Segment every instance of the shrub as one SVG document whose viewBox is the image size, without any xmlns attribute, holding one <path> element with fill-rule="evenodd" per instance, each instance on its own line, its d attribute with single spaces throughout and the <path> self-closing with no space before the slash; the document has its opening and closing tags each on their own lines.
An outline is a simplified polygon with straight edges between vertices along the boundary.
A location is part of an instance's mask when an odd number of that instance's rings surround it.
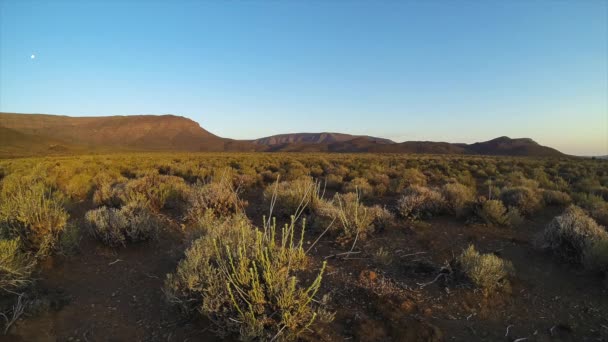
<svg viewBox="0 0 608 342">
<path fill-rule="evenodd" d="M 134 193 L 139 194 L 143 194 L 146 198 L 150 207 L 155 211 L 163 209 L 168 209 L 181 208 L 186 202 L 189 196 L 189 187 L 182 178 L 174 176 L 160 175 L 152 173 L 140 178 L 127 182 L 125 190 L 126 196 L 130 196 Z M 122 197 L 123 203 L 127 201 Z"/>
<path fill-rule="evenodd" d="M 376 228 L 386 225 L 392 218 L 392 214 L 385 209 L 378 206 L 368 207 L 362 204 L 358 193 L 348 193 L 346 194 L 336 194 L 331 202 L 324 201 L 319 203 L 316 212 L 323 226 L 327 226 L 333 222 L 331 229 L 334 232 L 340 234 L 340 238 L 346 242 L 354 238 L 363 240 L 373 233 Z"/>
<path fill-rule="evenodd" d="M 292 181 L 278 182 L 274 184 L 267 186 L 264 192 L 264 198 L 270 203 L 271 207 L 276 203 L 279 205 L 273 209 L 284 215 L 293 215 L 303 210 L 307 207 L 314 207 L 319 202 L 319 184 L 309 177 L 304 177 Z"/>
<path fill-rule="evenodd" d="M 13 239 L 0 239 L 0 290 L 7 292 L 13 292 L 30 284 L 31 280 L 31 275 L 35 266 L 35 261 L 29 254 L 22 251 L 19 238 Z"/>
<path fill-rule="evenodd" d="M 472 190 L 468 187 L 459 183 L 447 183 L 442 187 L 441 192 L 443 197 L 445 201 L 446 207 L 451 213 L 459 217 L 464 216 L 468 213 L 474 200 L 474 195 Z"/>
<path fill-rule="evenodd" d="M 509 275 L 514 273 L 512 263 L 504 260 L 493 254 L 481 254 L 471 245 L 457 258 L 457 265 L 459 270 L 466 275 L 471 282 L 477 286 L 487 291 L 492 291 L 498 287 L 503 286 L 506 282 Z"/>
<path fill-rule="evenodd" d="M 216 234 L 217 237 L 224 232 L 229 232 L 231 227 L 245 225 L 251 225 L 249 220 L 243 212 L 238 212 L 231 215 L 218 215 L 211 209 L 209 209 L 195 217 L 191 217 L 193 222 L 185 232 L 186 237 L 188 241 L 193 241 L 205 235 Z"/>
<path fill-rule="evenodd" d="M 600 271 L 607 272 L 608 276 L 608 239 L 602 239 L 597 241 L 596 241 L 587 249 L 586 249 L 583 257 L 585 266 L 590 269 Z"/>
<path fill-rule="evenodd" d="M 509 207 L 508 210 L 500 200 L 483 200 L 477 208 L 476 211 L 477 216 L 481 218 L 483 222 L 489 225 L 512 226 L 518 226 L 523 222 L 523 218 L 518 208 L 514 207 Z"/>
<path fill-rule="evenodd" d="M 421 186 L 425 186 L 427 183 L 427 179 L 426 175 L 419 170 L 417 169 L 412 168 L 404 170 L 402 177 L 406 186 L 412 186 L 416 185 Z"/>
<path fill-rule="evenodd" d="M 542 192 L 542 196 L 545 203 L 549 205 L 566 205 L 571 203 L 571 198 L 567 193 L 559 191 L 553 190 L 543 190 Z"/>
<path fill-rule="evenodd" d="M 3 187 L 0 193 L 0 226 L 3 226 L 4 235 L 21 237 L 22 242 L 26 248 L 33 250 L 40 256 L 48 255 L 54 248 L 56 243 L 68 220 L 68 215 L 63 206 L 63 198 L 60 193 L 56 192 L 44 182 L 44 175 L 24 176 L 18 176 L 12 173 L 3 182 Z"/>
<path fill-rule="evenodd" d="M 198 184 L 192 188 L 189 198 L 188 218 L 194 218 L 203 214 L 208 210 L 212 210 L 215 214 L 220 216 L 225 215 L 231 215 L 236 213 L 242 211 L 246 203 L 240 200 L 237 192 L 232 186 L 231 182 L 224 178 L 218 181 L 205 184 Z"/>
<path fill-rule="evenodd" d="M 529 215 L 542 207 L 542 198 L 536 190 L 522 186 L 518 186 L 516 187 L 512 187 L 506 188 L 501 191 L 500 197 L 503 203 L 508 206 L 512 206 L 518 208 L 523 215 Z"/>
<path fill-rule="evenodd" d="M 411 186 L 405 190 L 403 195 L 398 202 L 398 212 L 403 217 L 412 220 L 416 220 L 422 217 L 430 217 L 441 213 L 445 207 L 445 202 L 441 195 L 438 191 L 421 186 Z"/>
<path fill-rule="evenodd" d="M 156 237 L 160 226 L 160 222 L 152 212 L 141 202 L 132 202 L 120 209 L 104 207 L 89 211 L 85 215 L 85 221 L 93 235 L 105 244 L 115 247 L 120 245 L 125 246 L 127 242 L 136 242 L 148 240 Z"/>
<path fill-rule="evenodd" d="M 339 190 L 343 185 L 343 177 L 339 175 L 331 174 L 329 174 L 325 179 L 325 183 L 324 185 L 329 189 Z"/>
<path fill-rule="evenodd" d="M 303 287 L 301 275 L 306 269 L 309 261 L 303 250 L 304 225 L 300 232 L 296 233 L 297 228 L 292 220 L 291 225 L 286 225 L 282 230 L 279 241 L 275 241 L 275 224 L 262 232 L 254 229 L 244 222 L 234 226 L 226 226 L 222 232 L 213 228 L 209 234 L 195 241 L 187 251 L 184 259 L 178 264 L 176 272 L 167 276 L 164 289 L 168 299 L 172 302 L 180 305 L 188 312 L 197 309 L 219 328 L 218 333 L 223 334 L 230 332 L 239 333 L 242 340 L 294 340 L 311 326 L 318 318 L 323 316 L 323 307 L 314 299 L 320 286 L 325 267 L 325 262 L 309 286 Z"/>
<path fill-rule="evenodd" d="M 365 197 L 373 193 L 374 188 L 370 184 L 366 178 L 357 177 L 353 179 L 349 182 L 343 185 L 343 191 L 345 192 L 354 193 L 358 193 L 360 196 Z"/>
<path fill-rule="evenodd" d="M 85 222 L 94 236 L 105 244 L 111 246 L 126 245 L 126 237 L 124 233 L 129 222 L 119 209 L 104 207 L 97 209 L 88 211 L 85 215 Z"/>
<path fill-rule="evenodd" d="M 608 233 L 591 218 L 581 209 L 575 206 L 569 206 L 563 214 L 556 217 L 548 224 L 543 233 L 543 239 L 544 247 L 550 249 L 557 255 L 568 261 L 578 263 L 583 263 L 585 258 L 596 243 L 601 244 L 597 246 L 605 246 L 605 241 L 608 240 Z"/>
</svg>

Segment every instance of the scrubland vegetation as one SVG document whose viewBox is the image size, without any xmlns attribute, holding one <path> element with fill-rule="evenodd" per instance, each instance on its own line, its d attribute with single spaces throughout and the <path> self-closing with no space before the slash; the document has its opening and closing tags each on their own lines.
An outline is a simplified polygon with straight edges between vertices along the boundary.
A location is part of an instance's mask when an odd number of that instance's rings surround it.
<svg viewBox="0 0 608 342">
<path fill-rule="evenodd" d="M 436 297 L 439 302 L 447 295 L 482 296 L 490 309 L 499 297 L 504 302 L 516 300 L 512 287 L 524 294 L 530 275 L 519 276 L 520 267 L 501 250 L 519 248 L 527 255 L 549 256 L 550 262 L 597 281 L 592 285 L 601 288 L 603 276 L 608 280 L 608 163 L 598 160 L 513 158 L 509 157 L 296 154 L 126 154 L 90 156 L 0 160 L 0 308 L 8 334 L 21 316 L 27 316 L 23 301 L 33 302 L 45 275 L 54 270 L 47 260 L 77 261 L 83 243 L 115 254 L 130 248 L 152 249 L 170 237 L 177 256 L 171 270 L 162 275 L 164 303 L 186 319 L 207 318 L 215 334 L 243 340 L 309 340 L 338 338 L 342 332 L 335 327 L 350 325 L 347 311 L 335 297 L 348 290 L 368 301 L 398 304 L 385 310 L 406 310 L 396 321 L 410 317 L 423 321 L 428 341 L 451 332 L 428 327 L 434 314 L 414 310 L 413 298 Z M 597 330 L 579 330 L 577 336 L 605 338 L 607 333 L 598 322 Z M 358 340 L 377 340 L 372 333 L 359 333 Z M 431 236 L 430 232 L 444 225 L 441 236 Z M 444 235 L 449 243 L 442 249 L 437 247 Z M 486 309 L 472 309 L 468 320 Z M 449 230 L 450 225 L 461 227 L 459 235 Z M 598 300 L 598 306 L 606 308 L 607 302 Z"/>
</svg>

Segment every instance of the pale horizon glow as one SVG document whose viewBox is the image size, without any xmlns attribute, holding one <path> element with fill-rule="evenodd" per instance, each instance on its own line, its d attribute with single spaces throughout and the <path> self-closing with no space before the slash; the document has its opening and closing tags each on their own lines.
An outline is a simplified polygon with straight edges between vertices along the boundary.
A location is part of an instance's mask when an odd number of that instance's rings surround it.
<svg viewBox="0 0 608 342">
<path fill-rule="evenodd" d="M 0 0 L 0 111 L 7 112 L 91 116 L 168 113 L 188 117 L 216 135 L 236 139 L 253 139 L 277 134 L 307 132 L 334 132 L 382 137 L 399 142 L 418 140 L 472 143 L 503 136 L 532 138 L 539 143 L 572 155 L 608 155 L 608 1 L 473 1 L 391 2 L 377 1 L 241 2 L 237 3 L 181 1 L 157 2 L 126 1 L 122 2 L 60 0 L 56 1 Z"/>
</svg>

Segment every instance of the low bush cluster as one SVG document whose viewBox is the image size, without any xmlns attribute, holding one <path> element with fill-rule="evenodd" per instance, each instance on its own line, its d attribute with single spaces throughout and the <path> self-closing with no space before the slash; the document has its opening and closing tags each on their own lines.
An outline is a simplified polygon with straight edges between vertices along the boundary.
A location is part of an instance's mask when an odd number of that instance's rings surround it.
<svg viewBox="0 0 608 342">
<path fill-rule="evenodd" d="M 313 208 L 320 202 L 320 184 L 316 182 L 310 177 L 303 177 L 298 179 L 290 181 L 276 182 L 266 187 L 264 194 L 265 199 L 275 212 L 288 217 L 302 211 L 306 208 Z"/>
<path fill-rule="evenodd" d="M 456 260 L 457 269 L 465 275 L 475 285 L 489 292 L 506 284 L 508 280 L 508 276 L 514 274 L 514 269 L 512 264 L 493 254 L 482 254 L 477 251 L 473 245 L 470 245 Z"/>
<path fill-rule="evenodd" d="M 482 221 L 488 225 L 501 226 L 518 226 L 523 222 L 523 218 L 519 211 L 519 209 L 515 207 L 509 207 L 508 210 L 500 200 L 483 200 L 477 205 L 476 214 Z"/>
<path fill-rule="evenodd" d="M 459 217 L 466 216 L 470 211 L 474 202 L 475 198 L 474 192 L 468 187 L 459 183 L 447 183 L 441 188 L 441 193 L 445 201 L 446 208 L 450 213 Z"/>
<path fill-rule="evenodd" d="M 28 249 L 33 251 L 39 256 L 46 256 L 53 251 L 60 236 L 66 225 L 69 216 L 63 206 L 63 196 L 45 183 L 45 177 L 42 173 L 25 176 L 20 176 L 12 173 L 3 180 L 3 186 L 0 192 L 0 235 L 7 237 L 20 237 L 22 244 Z"/>
<path fill-rule="evenodd" d="M 277 237 L 275 224 L 270 225 L 261 232 L 243 221 L 235 225 L 224 225 L 221 229 L 210 227 L 207 234 L 195 241 L 186 252 L 186 256 L 178 265 L 176 272 L 167 276 L 164 289 L 168 299 L 181 306 L 188 312 L 196 309 L 216 324 L 219 334 L 236 333 L 244 340 L 295 340 L 317 321 L 326 317 L 332 317 L 315 298 L 320 286 L 325 267 L 325 263 L 307 286 L 303 286 L 302 272 L 306 272 L 310 261 L 303 250 L 304 225 L 299 230 L 292 219 L 291 224 L 285 226 Z"/>
<path fill-rule="evenodd" d="M 505 205 L 517 208 L 522 215 L 529 215 L 537 211 L 542 207 L 543 201 L 542 197 L 537 189 L 521 186 L 514 187 L 508 187 L 501 190 L 500 198 Z"/>
<path fill-rule="evenodd" d="M 229 216 L 242 211 L 247 204 L 239 198 L 237 191 L 227 179 L 221 178 L 220 180 L 204 184 L 198 184 L 193 187 L 188 198 L 188 218 L 195 219 L 209 210 L 219 216 Z"/>
<path fill-rule="evenodd" d="M 94 236 L 105 244 L 113 247 L 120 246 L 125 246 L 127 242 L 137 242 L 152 239 L 156 237 L 160 228 L 160 220 L 149 209 L 145 202 L 135 201 L 124 206 L 120 209 L 104 207 L 89 211 L 85 215 L 85 221 L 93 236 Z"/>
<path fill-rule="evenodd" d="M 8 293 L 12 293 L 30 284 L 31 280 L 31 275 L 34 270 L 36 263 L 35 259 L 28 253 L 23 251 L 19 238 L 13 239 L 0 239 L 0 295 Z"/>
<path fill-rule="evenodd" d="M 585 264 L 594 268 L 602 269 L 608 266 L 608 263 L 600 265 L 607 260 L 608 233 L 603 227 L 599 225 L 580 208 L 576 206 L 571 206 L 566 209 L 564 213 L 556 217 L 548 224 L 543 233 L 543 247 L 550 249 L 553 253 L 570 262 Z"/>
<path fill-rule="evenodd" d="M 422 186 L 415 185 L 407 188 L 402 196 L 399 200 L 397 206 L 398 211 L 401 217 L 412 220 L 416 220 L 420 218 L 426 218 L 434 216 L 443 212 L 446 206 L 444 198 L 439 191 Z"/>
<path fill-rule="evenodd" d="M 363 240 L 373 233 L 375 229 L 386 226 L 393 218 L 391 213 L 387 210 L 379 206 L 368 207 L 361 203 L 360 195 L 357 193 L 348 193 L 344 194 L 336 194 L 331 201 L 320 201 L 316 207 L 315 213 L 319 224 L 323 227 L 331 226 L 331 231 L 339 235 L 341 241 L 346 242 L 356 238 Z"/>
</svg>

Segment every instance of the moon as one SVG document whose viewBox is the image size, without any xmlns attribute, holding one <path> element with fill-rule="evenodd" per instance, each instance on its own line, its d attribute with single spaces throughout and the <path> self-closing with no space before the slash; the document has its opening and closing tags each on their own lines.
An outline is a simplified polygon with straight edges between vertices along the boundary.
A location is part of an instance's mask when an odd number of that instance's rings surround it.
<svg viewBox="0 0 608 342">
<path fill-rule="evenodd" d="M 33 53 L 30 57 L 31 59 L 35 59 L 36 57 L 35 53 L 34 55 Z"/>
</svg>

